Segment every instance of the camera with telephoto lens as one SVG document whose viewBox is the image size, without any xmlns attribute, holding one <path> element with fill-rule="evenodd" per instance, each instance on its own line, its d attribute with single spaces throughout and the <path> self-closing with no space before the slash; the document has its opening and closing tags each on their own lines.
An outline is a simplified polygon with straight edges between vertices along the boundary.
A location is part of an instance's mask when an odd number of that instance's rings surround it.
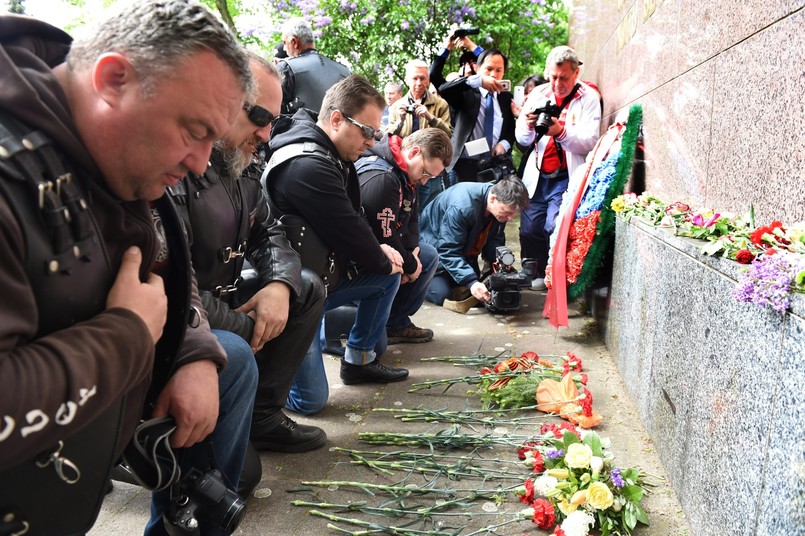
<svg viewBox="0 0 805 536">
<path fill-rule="evenodd" d="M 492 313 L 516 311 L 520 306 L 520 288 L 531 286 L 531 279 L 527 274 L 517 271 L 514 267 L 515 257 L 512 251 L 506 246 L 498 246 L 496 250 L 496 259 L 492 266 L 494 272 L 487 277 L 485 284 L 491 293 L 491 300 L 485 305 Z"/>
<path fill-rule="evenodd" d="M 214 469 L 205 473 L 196 469 L 191 469 L 179 482 L 179 497 L 172 501 L 168 512 L 163 517 L 164 525 L 169 536 L 200 535 L 199 525 L 201 521 L 208 527 L 216 527 L 226 534 L 233 534 L 245 514 L 245 503 L 234 490 L 228 488 L 220 471 Z"/>
<path fill-rule="evenodd" d="M 562 107 L 547 101 L 544 107 L 534 109 L 531 113 L 539 114 L 534 127 L 536 134 L 545 135 L 553 123 L 551 119 L 553 117 L 558 118 L 562 112 Z"/>
<path fill-rule="evenodd" d="M 512 175 L 516 175 L 516 170 L 512 159 L 509 154 L 504 153 L 480 160 L 478 165 L 477 182 L 497 182 L 503 178 Z"/>
<path fill-rule="evenodd" d="M 478 35 L 480 31 L 479 28 L 471 27 L 466 27 L 464 28 L 459 28 L 454 31 L 452 35 L 453 38 L 462 38 L 471 35 Z"/>
</svg>

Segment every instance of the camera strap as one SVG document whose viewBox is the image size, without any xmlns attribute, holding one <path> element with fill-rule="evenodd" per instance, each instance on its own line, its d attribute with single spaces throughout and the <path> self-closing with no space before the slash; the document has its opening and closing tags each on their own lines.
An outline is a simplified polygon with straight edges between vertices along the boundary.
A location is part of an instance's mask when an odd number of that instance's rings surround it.
<svg viewBox="0 0 805 536">
<path fill-rule="evenodd" d="M 577 82 L 567 97 L 563 101 L 562 105 L 560 107 L 560 116 L 562 111 L 566 108 L 573 99 L 576 93 L 580 87 L 580 83 Z M 556 139 L 556 137 L 552 137 L 560 164 L 560 169 L 565 166 L 565 159 L 564 152 L 562 148 L 560 143 Z"/>
<path fill-rule="evenodd" d="M 125 467 L 138 484 L 147 489 L 154 491 L 161 491 L 179 480 L 181 473 L 177 459 L 169 443 L 170 434 L 177 429 L 173 417 L 165 416 L 145 421 L 138 426 L 132 439 L 122 456 Z"/>
</svg>

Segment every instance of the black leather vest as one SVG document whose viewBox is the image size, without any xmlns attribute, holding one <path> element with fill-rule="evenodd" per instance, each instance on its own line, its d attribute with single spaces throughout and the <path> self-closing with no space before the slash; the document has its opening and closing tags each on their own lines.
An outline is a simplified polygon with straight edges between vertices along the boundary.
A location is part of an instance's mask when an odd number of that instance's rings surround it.
<svg viewBox="0 0 805 536">
<path fill-rule="evenodd" d="M 350 75 L 349 69 L 343 65 L 315 51 L 311 51 L 292 58 L 284 59 L 294 74 L 295 86 L 295 97 L 304 103 L 304 107 L 319 113 L 325 92 L 336 83 Z"/>
</svg>

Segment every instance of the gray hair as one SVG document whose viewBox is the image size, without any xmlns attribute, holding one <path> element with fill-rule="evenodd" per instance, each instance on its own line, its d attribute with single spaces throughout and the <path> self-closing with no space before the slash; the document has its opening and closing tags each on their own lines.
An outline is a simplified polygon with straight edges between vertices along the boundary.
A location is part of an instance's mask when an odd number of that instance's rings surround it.
<svg viewBox="0 0 805 536">
<path fill-rule="evenodd" d="M 422 68 L 429 69 L 429 65 L 421 59 L 413 59 L 408 61 L 405 66 L 406 76 L 408 76 L 410 72 L 415 69 Z"/>
<path fill-rule="evenodd" d="M 387 82 L 384 89 L 387 90 L 391 88 L 402 95 L 404 92 L 404 88 L 403 84 L 396 82 Z"/>
<path fill-rule="evenodd" d="M 548 71 L 550 67 L 568 62 L 573 70 L 576 71 L 579 67 L 581 63 L 574 49 L 567 46 L 557 46 L 551 50 L 547 57 L 546 62 L 545 77 L 548 78 Z"/>
<path fill-rule="evenodd" d="M 510 207 L 515 207 L 520 210 L 525 209 L 529 204 L 529 198 L 527 190 L 520 179 L 517 175 L 512 174 L 502 178 L 491 187 L 490 193 L 495 195 L 498 201 Z"/>
<path fill-rule="evenodd" d="M 333 111 L 338 110 L 343 114 L 351 117 L 359 113 L 368 105 L 373 104 L 382 110 L 386 107 L 385 99 L 366 79 L 356 75 L 350 75 L 332 86 L 325 94 L 318 119 L 320 123 L 329 120 Z"/>
<path fill-rule="evenodd" d="M 157 82 L 169 76 L 179 63 L 202 50 L 211 51 L 228 65 L 246 94 L 253 91 L 253 80 L 245 53 L 230 30 L 205 7 L 193 0 L 134 0 L 118 7 L 92 30 L 85 32 L 73 42 L 67 58 L 67 65 L 72 70 L 88 68 L 104 53 L 116 52 L 127 56 L 142 83 L 144 99 L 152 96 Z"/>
<path fill-rule="evenodd" d="M 301 17 L 295 17 L 288 20 L 282 25 L 281 32 L 283 36 L 290 37 L 295 37 L 299 39 L 302 44 L 313 44 L 314 40 L 312 29 L 308 23 Z"/>
</svg>

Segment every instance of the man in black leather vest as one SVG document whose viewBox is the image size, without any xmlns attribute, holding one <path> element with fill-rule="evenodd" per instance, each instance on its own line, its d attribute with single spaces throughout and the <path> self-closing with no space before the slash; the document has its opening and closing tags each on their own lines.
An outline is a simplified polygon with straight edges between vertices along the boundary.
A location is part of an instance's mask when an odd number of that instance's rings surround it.
<svg viewBox="0 0 805 536">
<path fill-rule="evenodd" d="M 126 5 L 75 42 L 63 31 L 28 17 L 0 16 L 0 247 L 5 255 L 0 270 L 4 298 L 0 301 L 0 388 L 0 534 L 85 534 L 97 514 L 111 469 L 143 414 L 151 416 L 171 415 L 177 425 L 169 440 L 174 448 L 185 447 L 179 456 L 204 473 L 211 467 L 205 437 L 212 441 L 221 471 L 236 486 L 248 439 L 249 421 L 242 416 L 252 406 L 257 377 L 254 361 L 229 352 L 237 338 L 211 333 L 192 279 L 186 245 L 176 211 L 163 192 L 189 171 L 203 172 L 214 140 L 227 133 L 253 83 L 246 58 L 231 32 L 200 4 L 187 0 L 146 0 Z M 169 511 L 168 493 L 154 494 L 147 534 L 164 533 L 163 514 Z M 163 332 L 172 339 L 168 352 L 159 351 Z M 97 428 L 112 410 L 111 427 Z M 154 201 L 161 217 L 155 221 L 149 201 Z M 152 406 L 142 407 L 150 385 Z M 186 315 L 192 305 L 195 311 L 189 324 Z M 205 535 L 215 528 L 201 522 Z M 210 83 L 200 84 L 201 72 Z"/>
<path fill-rule="evenodd" d="M 277 66 L 282 76 L 283 104 L 282 114 L 292 115 L 302 107 L 318 113 L 326 91 L 336 83 L 350 75 L 349 68 L 319 53 L 314 47 L 313 33 L 307 22 L 301 18 L 291 18 L 282 26 L 282 38 L 285 49 L 289 57 L 279 62 Z"/>
<path fill-rule="evenodd" d="M 326 441 L 326 434 L 320 428 L 298 424 L 284 414 L 282 410 L 298 368 L 317 330 L 324 305 L 324 286 L 316 274 L 301 267 L 299 258 L 286 239 L 281 225 L 271 214 L 257 175 L 248 173 L 258 167 L 252 164 L 260 144 L 268 141 L 274 119 L 279 116 L 281 94 L 279 74 L 272 64 L 255 55 L 250 55 L 250 64 L 257 86 L 256 92 L 248 98 L 228 135 L 215 143 L 210 162 L 204 175 L 190 175 L 172 190 L 190 229 L 192 257 L 202 299 L 212 327 L 235 332 L 249 342 L 255 352 L 260 375 L 252 422 L 251 442 L 259 450 L 301 452 L 320 447 Z M 241 275 L 244 259 L 248 259 L 256 272 L 256 278 L 242 281 Z"/>
</svg>

